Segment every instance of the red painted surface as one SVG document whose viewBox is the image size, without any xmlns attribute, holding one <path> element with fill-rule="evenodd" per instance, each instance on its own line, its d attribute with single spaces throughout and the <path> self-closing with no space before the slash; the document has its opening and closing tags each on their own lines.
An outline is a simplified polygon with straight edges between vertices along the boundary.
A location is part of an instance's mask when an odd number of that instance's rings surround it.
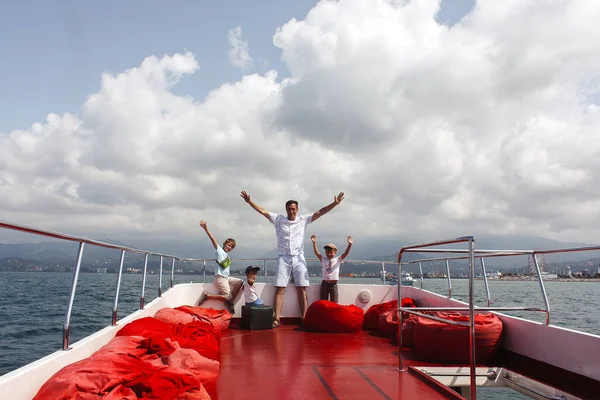
<svg viewBox="0 0 600 400">
<path fill-rule="evenodd" d="M 397 349 L 388 338 L 376 336 L 364 331 L 342 334 L 318 333 L 307 332 L 294 325 L 283 324 L 277 329 L 261 331 L 242 331 L 232 325 L 232 329 L 223 333 L 221 344 L 221 370 L 218 383 L 219 398 L 223 400 L 234 399 L 373 399 L 442 399 L 447 398 L 409 372 L 397 372 Z M 408 360 L 406 366 L 416 364 Z"/>
</svg>

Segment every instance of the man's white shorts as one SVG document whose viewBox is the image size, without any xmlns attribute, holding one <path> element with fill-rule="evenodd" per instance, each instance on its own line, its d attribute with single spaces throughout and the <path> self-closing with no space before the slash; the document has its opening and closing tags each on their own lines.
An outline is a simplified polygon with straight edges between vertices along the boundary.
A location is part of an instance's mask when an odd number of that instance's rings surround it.
<svg viewBox="0 0 600 400">
<path fill-rule="evenodd" d="M 296 256 L 278 256 L 278 262 L 275 280 L 275 287 L 287 287 L 290 279 L 290 275 L 293 274 L 294 282 L 297 287 L 306 287 L 310 285 L 306 261 L 303 255 Z"/>
</svg>

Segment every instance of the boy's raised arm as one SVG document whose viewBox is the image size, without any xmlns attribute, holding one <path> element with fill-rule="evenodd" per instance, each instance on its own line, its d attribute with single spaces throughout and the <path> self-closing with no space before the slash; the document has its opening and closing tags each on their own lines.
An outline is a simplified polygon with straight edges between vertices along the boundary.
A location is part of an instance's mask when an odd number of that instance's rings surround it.
<svg viewBox="0 0 600 400">
<path fill-rule="evenodd" d="M 353 242 L 353 240 L 351 236 L 348 236 L 347 239 L 348 246 L 347 247 L 343 254 L 341 255 L 341 259 L 344 260 L 348 255 L 352 246 Z"/>
<path fill-rule="evenodd" d="M 336 196 L 334 196 L 334 201 L 328 205 L 322 208 L 318 211 L 314 213 L 313 214 L 311 220 L 312 223 L 330 211 L 340 203 L 344 198 L 344 194 L 345 193 L 341 192 Z"/>
<path fill-rule="evenodd" d="M 313 245 L 313 249 L 315 254 L 320 261 L 322 260 L 322 257 L 318 249 L 316 242 L 316 235 L 312 235 L 311 238 Z"/>
<path fill-rule="evenodd" d="M 270 220 L 270 214 L 267 210 L 260 206 L 256 204 L 251 200 L 250 195 L 248 195 L 245 191 L 241 191 L 241 196 L 245 201 L 247 203 L 255 210 L 269 220 Z"/>
<path fill-rule="evenodd" d="M 204 229 L 212 243 L 215 249 L 217 249 L 218 245 L 217 241 L 216 240 L 213 235 L 212 235 L 208 229 L 207 224 L 205 221 L 201 220 L 199 223 L 200 226 Z"/>
</svg>

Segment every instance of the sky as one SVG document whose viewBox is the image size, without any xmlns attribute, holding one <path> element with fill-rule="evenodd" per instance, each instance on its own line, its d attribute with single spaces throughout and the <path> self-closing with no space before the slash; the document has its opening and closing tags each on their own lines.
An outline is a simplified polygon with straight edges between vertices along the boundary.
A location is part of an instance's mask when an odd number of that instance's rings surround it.
<svg viewBox="0 0 600 400">
<path fill-rule="evenodd" d="M 239 197 L 242 190 L 270 211 L 283 213 L 286 199 L 299 200 L 301 213 L 311 213 L 330 203 L 342 190 L 347 197 L 339 206 L 308 229 L 308 233 L 340 244 L 349 233 L 358 241 L 399 240 L 416 242 L 465 235 L 536 235 L 566 241 L 598 242 L 600 213 L 600 89 L 600 3 L 575 0 L 440 1 L 376 0 L 303 1 L 262 1 L 258 9 L 244 1 L 202 2 L 119 2 L 31 1 L 3 3 L 0 19 L 0 219 L 95 238 L 108 238 L 142 246 L 190 243 L 205 241 L 197 220 L 204 219 L 219 240 L 234 235 L 244 252 L 259 252 L 274 248 L 274 228 Z M 2 232 L 0 241 L 25 241 Z"/>
</svg>

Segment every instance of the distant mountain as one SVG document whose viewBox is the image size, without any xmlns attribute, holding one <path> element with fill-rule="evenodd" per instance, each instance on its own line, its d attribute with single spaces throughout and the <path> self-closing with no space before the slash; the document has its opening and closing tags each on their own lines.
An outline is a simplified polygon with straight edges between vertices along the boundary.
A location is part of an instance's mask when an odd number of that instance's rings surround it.
<svg viewBox="0 0 600 400">
<path fill-rule="evenodd" d="M 594 244 L 574 242 L 563 242 L 548 238 L 518 235 L 489 235 L 487 236 L 475 236 L 475 249 L 502 250 L 529 250 L 534 249 L 543 250 L 592 246 Z M 600 256 L 600 252 L 587 252 L 560 253 L 544 255 L 538 259 L 548 265 L 572 262 L 576 263 L 593 259 Z M 503 257 L 485 258 L 486 270 L 510 270 L 528 266 L 529 262 L 528 256 L 512 256 L 510 257 Z M 445 261 L 440 261 L 422 263 L 423 272 L 445 271 Z M 439 253 L 410 253 L 402 259 L 411 260 L 446 256 Z M 468 264 L 466 260 L 450 260 L 451 272 L 458 270 L 465 270 Z M 466 249 L 465 243 L 442 246 L 449 249 Z M 406 266 L 409 272 L 418 272 L 418 264 Z M 396 260 L 398 254 L 394 254 L 379 258 L 385 260 Z M 479 273 L 481 266 L 480 261 L 476 259 L 476 268 Z"/>
<path fill-rule="evenodd" d="M 78 247 L 78 242 L 53 242 L 9 244 L 0 244 L 0 259 L 14 257 L 30 260 L 45 261 L 71 261 L 75 259 Z M 544 249 L 586 246 L 590 244 L 561 242 L 556 240 L 541 237 L 508 235 L 475 236 L 476 249 L 511 249 L 516 250 L 537 248 Z M 190 240 L 182 241 L 174 239 L 155 241 L 144 241 L 140 239 L 138 243 L 129 246 L 192 258 L 213 258 L 214 250 L 207 240 Z M 396 262 L 399 249 L 408 243 L 402 240 L 363 240 L 359 237 L 355 237 L 355 243 L 348 258 L 354 260 L 375 260 Z M 120 251 L 87 245 L 84 252 L 84 261 L 113 260 L 120 258 Z M 587 260 L 600 256 L 600 252 L 596 253 L 586 252 L 584 253 L 568 253 L 544 256 L 546 263 L 554 263 L 571 261 L 575 262 Z M 527 256 L 518 257 L 491 258 L 487 260 L 486 265 L 495 269 L 504 269 L 527 265 Z M 267 252 L 241 246 L 231 255 L 235 258 L 275 258 L 277 254 L 275 247 Z M 344 251 L 346 244 L 338 238 L 334 239 L 319 236 L 319 246 L 332 241 L 337 244 L 340 253 Z M 439 256 L 432 253 L 407 253 L 404 259 L 411 260 Z M 438 271 L 444 267 L 443 262 L 423 263 L 424 271 Z M 305 243 L 305 255 L 313 259 L 312 243 L 308 237 Z M 465 244 L 443 246 L 447 248 L 466 248 Z M 101 241 L 128 246 L 123 243 L 113 240 L 107 239 Z M 419 268 L 415 265 L 407 268 L 413 273 Z M 452 265 L 466 265 L 466 262 L 453 261 Z"/>
<path fill-rule="evenodd" d="M 17 258 L 40 261 L 62 261 L 73 260 L 77 255 L 79 243 L 73 242 L 62 241 L 60 242 L 47 242 L 31 243 L 9 244 L 0 244 L 0 258 L 19 257 Z M 120 256 L 120 251 L 91 245 L 85 245 L 84 252 L 86 258 L 93 260 L 111 258 Z M 116 241 L 106 240 L 101 241 L 126 246 L 125 244 Z"/>
</svg>

